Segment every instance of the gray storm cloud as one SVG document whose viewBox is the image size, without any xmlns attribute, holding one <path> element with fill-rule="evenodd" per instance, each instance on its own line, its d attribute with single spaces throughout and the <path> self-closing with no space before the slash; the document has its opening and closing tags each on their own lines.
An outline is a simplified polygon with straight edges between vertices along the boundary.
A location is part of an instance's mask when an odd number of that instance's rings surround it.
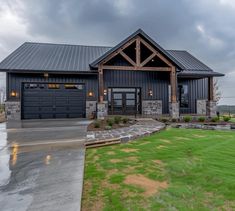
<svg viewBox="0 0 235 211">
<path fill-rule="evenodd" d="M 117 0 L 113 1 L 107 0 L 49 0 L 39 0 L 41 1 L 31 0 L 0 0 L 0 60 L 5 57 L 25 41 L 49 42 L 94 45 L 102 45 L 113 46 L 137 29 L 141 28 L 161 45 L 167 49 L 184 49 L 189 51 L 216 71 L 226 73 L 226 77 L 220 80 L 221 90 L 224 96 L 230 96 L 234 89 L 235 75 L 235 1 L 231 0 L 199 0 L 195 1 L 187 0 L 166 0 L 162 1 L 158 0 L 150 0 L 146 1 L 136 0 Z M 222 104 L 226 103 L 235 104 L 235 93 L 234 99 L 228 98 L 223 98 L 220 103 Z M 3 85 L 3 78 L 0 82 Z"/>
</svg>

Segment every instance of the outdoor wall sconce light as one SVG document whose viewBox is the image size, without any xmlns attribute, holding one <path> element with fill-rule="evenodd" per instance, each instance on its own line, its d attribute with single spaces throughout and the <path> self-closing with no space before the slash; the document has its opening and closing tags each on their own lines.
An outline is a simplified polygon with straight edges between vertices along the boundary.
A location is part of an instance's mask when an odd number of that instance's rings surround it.
<svg viewBox="0 0 235 211">
<path fill-rule="evenodd" d="M 107 94 L 107 90 L 105 88 L 104 90 L 104 96 L 108 95 Z"/>
<path fill-rule="evenodd" d="M 10 96 L 13 97 L 17 97 L 17 95 L 16 91 L 11 91 Z"/>
<path fill-rule="evenodd" d="M 152 89 L 149 89 L 148 95 L 151 97 L 153 96 L 153 92 Z"/>
<path fill-rule="evenodd" d="M 48 73 L 44 73 L 44 77 L 47 78 L 49 77 L 49 74 Z"/>
<path fill-rule="evenodd" d="M 88 94 L 89 97 L 93 97 L 94 95 L 95 94 L 91 91 L 89 91 Z"/>
</svg>

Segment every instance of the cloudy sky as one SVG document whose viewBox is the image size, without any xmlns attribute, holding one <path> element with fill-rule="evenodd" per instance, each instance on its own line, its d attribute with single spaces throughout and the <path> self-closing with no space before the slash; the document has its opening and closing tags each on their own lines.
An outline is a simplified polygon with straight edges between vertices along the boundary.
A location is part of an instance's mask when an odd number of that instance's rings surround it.
<svg viewBox="0 0 235 211">
<path fill-rule="evenodd" d="M 166 49 L 186 49 L 216 71 L 225 73 L 226 77 L 219 79 L 219 82 L 223 97 L 219 104 L 235 104 L 235 0 L 150 0 L 146 1 L 140 0 L 51 0 L 0 0 L 0 61 L 25 41 L 62 43 L 113 46 L 139 28 L 141 28 L 156 41 Z M 3 76 L 1 76 L 1 86 L 4 82 Z"/>
</svg>

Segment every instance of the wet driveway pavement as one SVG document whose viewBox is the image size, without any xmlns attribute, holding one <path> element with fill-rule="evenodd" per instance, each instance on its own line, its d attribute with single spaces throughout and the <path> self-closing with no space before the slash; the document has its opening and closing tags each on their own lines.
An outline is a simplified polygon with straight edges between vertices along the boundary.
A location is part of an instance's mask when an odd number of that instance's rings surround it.
<svg viewBox="0 0 235 211">
<path fill-rule="evenodd" d="M 64 126 L 40 128 L 36 127 L 16 129 L 11 129 L 7 130 L 5 124 L 0 124 L 0 210 L 7 211 L 18 211 L 35 210 L 56 211 L 65 210 L 67 211 L 80 210 L 81 196 L 82 192 L 84 163 L 84 157 L 85 151 L 82 143 L 79 139 L 83 137 L 83 129 L 77 127 L 76 125 Z M 79 142 L 60 145 L 69 140 L 73 140 L 77 137 Z M 58 141 L 58 144 L 54 142 L 51 144 L 39 145 L 49 140 Z M 77 135 L 77 130 L 81 130 L 82 132 Z M 24 146 L 25 142 L 30 145 Z M 40 143 L 31 145 L 30 143 Z"/>
</svg>

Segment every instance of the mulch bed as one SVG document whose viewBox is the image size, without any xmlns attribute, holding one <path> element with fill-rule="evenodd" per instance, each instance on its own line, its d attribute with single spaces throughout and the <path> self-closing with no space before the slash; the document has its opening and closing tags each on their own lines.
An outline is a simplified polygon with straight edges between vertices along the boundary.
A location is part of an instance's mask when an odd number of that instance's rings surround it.
<svg viewBox="0 0 235 211">
<path fill-rule="evenodd" d="M 2 112 L 0 115 L 0 123 L 5 122 L 6 121 L 5 116 L 4 112 L 3 114 Z"/>
<path fill-rule="evenodd" d="M 106 119 L 102 120 L 99 120 L 100 126 L 99 128 L 95 128 L 95 122 L 93 122 L 88 125 L 87 131 L 100 131 L 107 130 L 104 128 L 108 125 L 106 121 L 108 120 Z M 135 120 L 129 120 L 128 122 L 124 124 L 121 120 L 120 124 L 115 124 L 115 123 L 113 124 L 111 129 L 116 129 L 126 127 L 128 127 L 132 125 L 136 124 L 137 121 Z"/>
</svg>

